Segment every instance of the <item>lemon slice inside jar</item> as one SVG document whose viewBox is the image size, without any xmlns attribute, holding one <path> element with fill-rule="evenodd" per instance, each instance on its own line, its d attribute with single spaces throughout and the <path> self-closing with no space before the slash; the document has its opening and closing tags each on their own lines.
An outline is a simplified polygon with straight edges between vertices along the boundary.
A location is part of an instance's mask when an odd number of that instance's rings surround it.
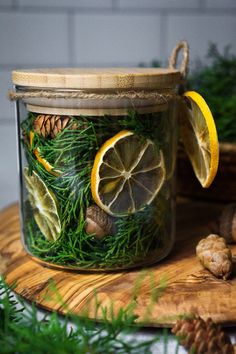
<svg viewBox="0 0 236 354">
<path fill-rule="evenodd" d="M 35 148 L 33 151 L 34 154 L 38 161 L 45 169 L 46 170 L 51 174 L 57 177 L 58 176 L 61 174 L 61 171 L 57 170 L 55 170 L 53 166 L 44 158 L 41 156 L 39 148 Z M 34 138 L 35 135 L 33 131 L 30 131 L 29 138 L 30 147 L 32 147 Z"/>
<path fill-rule="evenodd" d="M 91 176 L 91 189 L 93 198 L 97 205 L 110 215 L 117 216 L 122 216 L 135 213 L 151 203 L 158 193 L 162 186 L 165 179 L 165 168 L 164 159 L 162 151 L 158 150 L 154 143 L 150 140 L 136 135 L 130 131 L 125 130 L 120 132 L 105 142 L 97 153 L 95 158 Z"/>
<path fill-rule="evenodd" d="M 219 147 L 216 126 L 211 112 L 207 104 L 201 95 L 193 91 L 189 91 L 184 94 L 184 100 L 181 105 L 180 124 L 180 132 L 182 141 L 193 168 L 195 174 L 202 186 L 202 187 L 207 188 L 211 185 L 217 173 L 219 161 Z"/>
<path fill-rule="evenodd" d="M 29 168 L 25 166 L 24 171 L 24 177 L 26 186 L 28 191 L 29 199 L 31 205 L 33 210 L 33 215 L 36 222 L 40 230 L 47 240 L 51 241 L 55 241 L 59 237 L 61 230 L 61 224 L 58 212 L 57 205 L 57 201 L 54 193 L 50 190 L 48 188 L 41 178 L 38 175 L 34 170 L 30 176 L 29 174 Z"/>
</svg>

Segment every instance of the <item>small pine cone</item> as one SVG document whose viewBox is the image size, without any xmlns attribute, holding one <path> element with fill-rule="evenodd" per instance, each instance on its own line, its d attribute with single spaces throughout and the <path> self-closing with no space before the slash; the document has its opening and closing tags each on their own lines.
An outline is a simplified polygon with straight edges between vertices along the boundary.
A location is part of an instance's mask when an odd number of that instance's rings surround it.
<svg viewBox="0 0 236 354">
<path fill-rule="evenodd" d="M 231 274 L 233 266 L 231 250 L 228 247 L 224 238 L 214 234 L 212 234 L 207 237 L 201 240 L 198 244 L 196 248 L 196 253 L 203 266 L 207 269 L 213 274 L 217 277 L 225 279 L 225 280 L 229 278 Z"/>
<path fill-rule="evenodd" d="M 234 354 L 234 348 L 231 342 L 230 338 L 227 334 L 223 332 L 220 326 L 216 324 L 209 318 L 205 321 L 199 317 L 194 318 L 178 320 L 172 329 L 172 333 L 177 337 L 181 345 L 183 345 L 190 353 L 199 354 Z"/>
<path fill-rule="evenodd" d="M 45 115 L 41 114 L 43 115 L 38 115 L 35 119 L 33 123 L 34 131 L 45 138 L 46 137 L 50 136 L 51 138 L 55 138 L 58 133 L 60 132 L 70 123 L 71 119 L 69 116 L 51 115 Z"/>
</svg>

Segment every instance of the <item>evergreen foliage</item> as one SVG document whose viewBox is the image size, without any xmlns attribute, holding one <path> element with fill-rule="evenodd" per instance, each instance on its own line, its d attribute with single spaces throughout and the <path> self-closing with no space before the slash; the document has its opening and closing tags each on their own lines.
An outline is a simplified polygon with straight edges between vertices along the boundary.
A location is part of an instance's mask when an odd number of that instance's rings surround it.
<svg viewBox="0 0 236 354">
<path fill-rule="evenodd" d="M 153 353 L 153 346 L 160 341 L 159 336 L 154 334 L 151 339 L 146 340 L 141 338 L 136 338 L 140 328 L 136 323 L 137 317 L 134 313 L 136 301 L 134 300 L 127 308 L 121 309 L 115 316 L 113 307 L 110 309 L 102 308 L 103 319 L 99 324 L 84 317 L 80 318 L 69 313 L 63 319 L 56 313 L 46 313 L 43 317 L 39 319 L 37 309 L 34 304 L 29 306 L 24 303 L 20 298 L 13 295 L 2 279 L 0 279 L 0 353 L 5 354 L 76 354 L 74 353 L 83 354 L 149 354 Z M 161 281 L 159 286 L 153 294 L 150 303 L 150 307 L 152 300 L 157 301 L 165 289 L 166 285 L 165 281 Z M 164 344 L 159 344 L 160 352 L 168 353 L 168 334 L 164 330 Z M 52 285 L 53 294 L 56 296 L 57 289 Z M 96 311 L 101 310 L 101 306 L 97 301 L 97 306 Z M 138 292 L 140 289 L 140 284 L 135 288 Z"/>
<path fill-rule="evenodd" d="M 211 110 L 216 123 L 219 139 L 222 142 L 236 142 L 236 56 L 231 53 L 229 45 L 221 55 L 215 44 L 211 43 L 209 46 L 207 57 L 209 63 L 203 65 L 200 61 L 188 80 L 188 89 L 197 91 L 204 97 Z"/>
<path fill-rule="evenodd" d="M 152 140 L 156 143 L 157 149 L 161 148 L 166 156 L 166 168 L 169 168 L 169 163 L 173 158 L 168 150 L 171 145 L 166 140 L 171 131 L 166 113 L 160 112 L 140 115 L 131 110 L 127 116 L 114 117 L 110 116 L 94 117 L 81 116 L 72 118 L 70 124 L 54 138 L 45 138 L 35 132 L 33 142 L 29 145 L 29 136 L 33 128 L 33 122 L 36 116 L 31 112 L 21 125 L 24 137 L 22 141 L 23 147 L 30 173 L 33 169 L 57 198 L 59 215 L 61 221 L 62 229 L 59 238 L 54 242 L 48 241 L 39 229 L 32 215 L 32 209 L 26 197 L 23 210 L 24 222 L 24 234 L 26 238 L 26 244 L 30 253 L 48 262 L 80 268 L 95 268 L 118 269 L 143 263 L 148 256 L 149 262 L 159 257 L 169 247 L 170 241 L 166 228 L 169 223 L 170 211 L 170 203 L 164 195 L 170 187 L 165 183 L 155 202 L 134 214 L 119 218 L 115 218 L 116 233 L 99 240 L 93 235 L 86 234 L 84 226 L 85 222 L 86 208 L 94 203 L 92 199 L 90 184 L 91 172 L 96 152 L 105 141 L 124 129 L 132 130 L 136 134 Z M 60 171 L 60 176 L 55 176 L 47 171 L 35 156 L 35 149 L 39 150 L 41 156 L 54 167 L 55 171 Z"/>
</svg>

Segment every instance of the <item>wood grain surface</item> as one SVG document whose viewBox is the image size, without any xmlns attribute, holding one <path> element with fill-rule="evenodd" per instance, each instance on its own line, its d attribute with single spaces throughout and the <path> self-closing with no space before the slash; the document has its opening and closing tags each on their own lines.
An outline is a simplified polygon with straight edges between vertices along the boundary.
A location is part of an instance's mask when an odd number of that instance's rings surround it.
<svg viewBox="0 0 236 354">
<path fill-rule="evenodd" d="M 163 68 L 51 68 L 49 69 L 33 69 L 29 70 L 25 69 L 19 70 L 14 70 L 12 73 L 12 80 L 15 85 L 20 85 L 24 86 L 41 88 L 82 89 L 160 89 L 174 87 L 181 79 L 181 74 L 177 69 Z"/>
<path fill-rule="evenodd" d="M 184 202 L 179 205 L 177 211 L 177 241 L 171 254 L 163 261 L 147 269 L 144 274 L 141 270 L 112 273 L 78 273 L 47 268 L 32 260 L 23 250 L 20 240 L 19 227 L 18 206 L 14 205 L 7 208 L 0 213 L 0 270 L 5 276 L 8 285 L 16 284 L 14 291 L 30 301 L 34 301 L 39 306 L 49 310 L 55 310 L 62 314 L 69 310 L 81 316 L 85 315 L 98 320 L 102 319 L 102 311 L 95 312 L 94 290 L 96 289 L 96 300 L 109 309 L 112 303 L 115 312 L 129 304 L 131 300 L 136 301 L 135 313 L 139 316 L 138 320 L 146 326 L 170 326 L 176 321 L 176 316 L 194 312 L 205 318 L 212 317 L 214 321 L 226 325 L 236 324 L 236 273 L 229 282 L 217 279 L 202 267 L 195 255 L 195 247 L 199 239 L 209 234 L 209 223 L 215 220 L 218 216 L 222 206 L 210 204 Z M 159 281 L 164 278 L 167 280 L 167 286 L 164 292 L 157 302 L 152 303 L 151 299 L 154 292 L 159 286 Z M 52 283 L 56 285 L 58 292 L 56 297 L 53 290 Z M 137 282 L 139 282 L 139 291 L 135 294 L 135 283 L 137 289 Z M 232 246 L 233 254 L 236 254 L 236 246 Z M 63 302 L 57 299 L 59 294 Z M 143 274 L 142 282 L 140 274 Z"/>
</svg>

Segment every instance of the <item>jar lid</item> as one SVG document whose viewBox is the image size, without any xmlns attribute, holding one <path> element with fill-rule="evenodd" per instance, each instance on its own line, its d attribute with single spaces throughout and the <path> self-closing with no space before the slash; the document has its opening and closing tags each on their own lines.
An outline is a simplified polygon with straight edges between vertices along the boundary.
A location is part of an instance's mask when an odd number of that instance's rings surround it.
<svg viewBox="0 0 236 354">
<path fill-rule="evenodd" d="M 19 86 L 41 88 L 75 89 L 155 89 L 172 88 L 181 81 L 181 73 L 178 69 L 170 68 L 165 69 L 163 68 L 50 68 L 46 69 L 14 70 L 12 73 L 12 79 L 14 84 Z"/>
</svg>

